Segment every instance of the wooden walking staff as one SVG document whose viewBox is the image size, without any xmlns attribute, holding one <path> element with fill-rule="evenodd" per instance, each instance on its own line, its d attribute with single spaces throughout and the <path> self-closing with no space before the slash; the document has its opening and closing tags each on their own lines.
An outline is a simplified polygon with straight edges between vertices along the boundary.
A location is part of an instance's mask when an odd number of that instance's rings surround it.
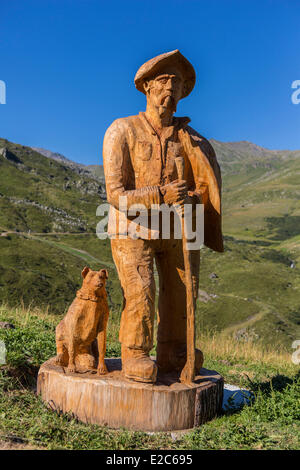
<svg viewBox="0 0 300 470">
<path fill-rule="evenodd" d="M 180 381 L 184 383 L 192 383 L 195 378 L 195 304 L 193 292 L 192 267 L 191 258 L 191 252 L 187 248 L 187 241 L 185 232 L 184 213 L 183 207 L 180 207 L 180 212 L 182 220 L 182 237 L 184 261 L 185 275 L 187 315 L 187 333 L 186 337 L 187 347 L 187 360 L 180 376 Z M 179 180 L 184 180 L 184 157 L 176 157 L 175 162 Z"/>
</svg>

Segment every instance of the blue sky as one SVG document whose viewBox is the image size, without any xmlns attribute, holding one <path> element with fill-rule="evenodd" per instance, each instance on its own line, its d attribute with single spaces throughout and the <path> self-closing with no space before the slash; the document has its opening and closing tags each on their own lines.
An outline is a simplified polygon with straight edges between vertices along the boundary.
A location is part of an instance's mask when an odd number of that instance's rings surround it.
<svg viewBox="0 0 300 470">
<path fill-rule="evenodd" d="M 191 126 L 207 137 L 223 141 L 247 140 L 272 149 L 300 149 L 300 105 L 291 104 L 292 82 L 300 78 L 299 48 L 300 40 L 300 0 L 129 0 L 125 1 L 109 0 L 0 0 L 0 80 L 4 80 L 7 88 L 7 103 L 0 106 L 0 136 L 25 145 L 38 146 L 59 152 L 76 161 L 89 164 L 102 163 L 102 141 L 106 129 L 115 118 L 138 113 L 145 108 L 145 96 L 135 89 L 133 79 L 137 69 L 144 62 L 155 55 L 178 48 L 194 65 L 197 76 L 196 86 L 190 96 L 180 102 L 176 115 L 188 115 L 192 120 Z"/>
</svg>

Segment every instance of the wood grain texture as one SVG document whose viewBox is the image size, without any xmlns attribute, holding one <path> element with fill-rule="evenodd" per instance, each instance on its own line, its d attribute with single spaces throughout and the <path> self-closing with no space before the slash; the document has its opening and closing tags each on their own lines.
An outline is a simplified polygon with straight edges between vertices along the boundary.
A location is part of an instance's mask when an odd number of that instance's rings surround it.
<svg viewBox="0 0 300 470">
<path fill-rule="evenodd" d="M 195 382 L 189 386 L 181 383 L 178 376 L 167 374 L 159 376 L 155 384 L 138 383 L 126 379 L 121 372 L 121 359 L 105 359 L 109 373 L 102 377 L 88 373 L 84 374 L 68 373 L 66 369 L 56 365 L 54 360 L 50 359 L 41 366 L 38 376 L 38 382 L 37 391 L 52 409 L 65 413 L 72 413 L 79 419 L 85 422 L 117 428 L 123 427 L 134 430 L 153 431 L 167 431 L 188 429 L 203 423 L 217 416 L 221 409 L 223 393 L 223 379 L 217 372 L 201 369 L 201 375 L 195 377 Z"/>
<path fill-rule="evenodd" d="M 187 331 L 186 336 L 187 358 L 186 363 L 181 372 L 180 379 L 182 383 L 193 383 L 195 376 L 195 317 L 196 297 L 193 289 L 192 266 L 191 254 L 187 247 L 187 243 L 185 231 L 184 215 L 184 211 L 182 211 L 182 238 L 184 259 L 185 275 L 186 297 L 187 326 L 186 329 Z M 179 156 L 175 158 L 175 161 L 179 180 L 183 180 L 184 176 L 184 158 Z"/>
<path fill-rule="evenodd" d="M 107 373 L 104 360 L 106 351 L 106 333 L 108 317 L 109 313 L 107 299 L 107 295 L 105 287 L 108 274 L 106 268 L 99 271 L 92 271 L 89 267 L 85 267 L 82 272 L 83 282 L 81 289 L 77 293 L 75 298 L 64 317 L 56 328 L 56 346 L 57 350 L 56 363 L 63 367 L 67 366 L 70 373 L 73 372 L 93 369 L 98 361 L 97 371 L 99 375 Z"/>
<path fill-rule="evenodd" d="M 195 376 L 195 369 L 199 371 L 203 364 L 203 354 L 195 350 L 195 303 L 198 290 L 201 240 L 196 236 L 197 242 L 190 246 L 188 225 L 199 234 L 203 224 L 204 244 L 215 251 L 223 251 L 221 224 L 221 175 L 213 148 L 206 139 L 188 126 L 190 118 L 174 116 L 179 101 L 190 93 L 195 83 L 195 72 L 192 65 L 177 49 L 152 58 L 141 66 L 136 75 L 135 82 L 137 89 L 146 95 L 146 110 L 137 115 L 116 119 L 106 131 L 103 143 L 103 159 L 107 196 L 110 207 L 107 232 L 111 240 L 112 253 L 122 288 L 124 300 L 120 326 L 119 339 L 122 345 L 121 352 L 124 373 L 127 378 L 146 383 L 156 383 L 157 373 L 181 373 L 181 381 L 191 385 Z M 157 316 L 157 363 L 150 360 L 149 355 L 154 343 L 155 296 L 157 291 L 155 286 L 154 263 L 157 269 L 159 284 Z M 185 205 L 183 237 L 178 233 L 176 219 L 171 213 Z M 197 217 L 197 209 L 203 203 L 204 222 Z"/>
</svg>

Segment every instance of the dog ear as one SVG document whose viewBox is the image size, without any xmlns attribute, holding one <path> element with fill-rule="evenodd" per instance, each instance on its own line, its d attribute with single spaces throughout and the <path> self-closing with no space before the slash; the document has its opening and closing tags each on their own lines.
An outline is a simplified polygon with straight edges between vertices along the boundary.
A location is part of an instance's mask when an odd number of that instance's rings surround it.
<svg viewBox="0 0 300 470">
<path fill-rule="evenodd" d="M 104 273 L 106 279 L 108 279 L 108 271 L 106 269 L 102 269 L 101 268 L 100 273 Z"/>
<path fill-rule="evenodd" d="M 85 278 L 88 273 L 90 270 L 90 268 L 86 266 L 85 266 L 81 273 L 83 278 Z"/>
</svg>

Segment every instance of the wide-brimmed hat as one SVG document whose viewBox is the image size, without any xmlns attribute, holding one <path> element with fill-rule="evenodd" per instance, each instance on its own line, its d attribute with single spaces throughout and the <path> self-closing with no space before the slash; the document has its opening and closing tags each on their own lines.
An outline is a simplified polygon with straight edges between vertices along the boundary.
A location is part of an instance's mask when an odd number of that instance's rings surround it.
<svg viewBox="0 0 300 470">
<path fill-rule="evenodd" d="M 193 89 L 195 84 L 196 78 L 195 70 L 190 62 L 176 49 L 172 51 L 159 55 L 149 60 L 141 66 L 137 72 L 134 80 L 136 88 L 140 91 L 145 94 L 145 92 L 143 84 L 145 80 L 150 78 L 154 76 L 165 68 L 171 66 L 173 66 L 179 69 L 183 76 L 185 84 L 184 83 L 183 92 L 181 98 L 187 97 Z"/>
</svg>

